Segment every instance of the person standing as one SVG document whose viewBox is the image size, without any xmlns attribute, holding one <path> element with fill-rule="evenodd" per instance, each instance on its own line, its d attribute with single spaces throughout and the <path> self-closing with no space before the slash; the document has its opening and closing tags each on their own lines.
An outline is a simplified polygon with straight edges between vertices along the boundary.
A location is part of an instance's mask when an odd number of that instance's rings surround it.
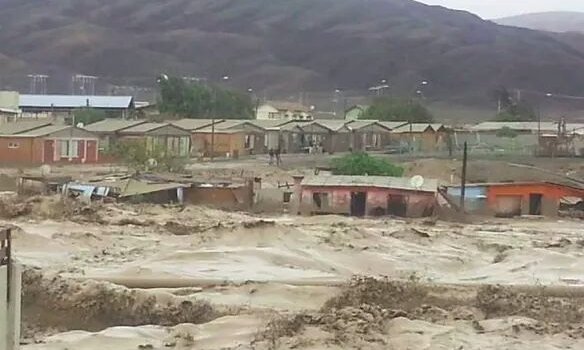
<svg viewBox="0 0 584 350">
<path fill-rule="evenodd" d="M 268 153 L 269 155 L 269 165 L 273 165 L 274 159 L 274 150 L 271 148 L 270 148 Z"/>
</svg>

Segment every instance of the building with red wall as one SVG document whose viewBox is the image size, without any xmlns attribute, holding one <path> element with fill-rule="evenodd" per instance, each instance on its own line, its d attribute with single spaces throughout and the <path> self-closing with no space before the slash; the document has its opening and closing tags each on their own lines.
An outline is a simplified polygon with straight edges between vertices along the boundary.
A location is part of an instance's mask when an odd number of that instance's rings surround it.
<svg viewBox="0 0 584 350">
<path fill-rule="evenodd" d="M 466 208 L 473 212 L 504 217 L 510 217 L 524 215 L 534 215 L 557 216 L 560 207 L 560 203 L 563 198 L 574 197 L 584 199 L 584 187 L 580 188 L 551 182 L 510 182 L 508 183 L 496 183 L 474 184 L 467 185 L 467 194 L 465 200 Z M 460 197 L 460 187 L 449 187 L 448 194 L 455 197 Z"/>
<path fill-rule="evenodd" d="M 413 186 L 410 178 L 400 178 L 376 176 L 315 176 L 305 178 L 298 184 L 299 188 L 296 192 L 299 197 L 299 212 L 306 215 L 323 214 L 335 214 L 357 216 L 376 216 L 391 215 L 405 217 L 418 217 L 431 216 L 434 212 L 436 203 L 437 181 L 427 179 L 417 186 Z"/>
<path fill-rule="evenodd" d="M 61 125 L 49 125 L 22 132 L 11 134 L 4 133 L 0 135 L 0 163 L 8 165 L 33 165 L 62 163 L 85 164 L 98 162 L 98 146 L 99 142 L 97 136 L 85 130 L 71 126 Z"/>
</svg>

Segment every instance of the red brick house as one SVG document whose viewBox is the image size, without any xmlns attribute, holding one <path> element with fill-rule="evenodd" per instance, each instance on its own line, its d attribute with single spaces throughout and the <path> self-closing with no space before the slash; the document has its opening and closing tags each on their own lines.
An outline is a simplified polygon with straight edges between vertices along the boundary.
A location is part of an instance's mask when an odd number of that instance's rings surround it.
<svg viewBox="0 0 584 350">
<path fill-rule="evenodd" d="M 99 142 L 97 136 L 83 129 L 64 125 L 50 125 L 13 134 L 7 133 L 0 133 L 0 163 L 7 164 L 38 165 L 43 164 L 66 163 L 86 164 L 91 163 L 97 163 L 98 159 L 98 146 Z"/>
</svg>

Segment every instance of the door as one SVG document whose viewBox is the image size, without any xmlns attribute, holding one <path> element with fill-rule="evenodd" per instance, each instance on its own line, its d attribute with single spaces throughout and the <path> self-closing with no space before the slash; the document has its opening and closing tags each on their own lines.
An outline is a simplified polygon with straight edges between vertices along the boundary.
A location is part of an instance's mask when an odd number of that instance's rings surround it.
<svg viewBox="0 0 584 350">
<path fill-rule="evenodd" d="M 407 212 L 407 208 L 406 199 L 404 195 L 393 194 L 388 196 L 387 209 L 387 214 L 400 217 L 406 217 Z"/>
<path fill-rule="evenodd" d="M 542 213 L 542 201 L 543 195 L 541 194 L 530 194 L 529 197 L 529 215 L 541 215 Z"/>
<path fill-rule="evenodd" d="M 365 192 L 352 192 L 351 195 L 351 216 L 354 216 L 361 217 L 365 216 L 366 210 L 366 205 L 367 193 Z"/>
<path fill-rule="evenodd" d="M 97 142 L 95 141 L 87 141 L 86 144 L 86 162 L 89 163 L 96 163 L 98 158 L 97 149 Z"/>
<path fill-rule="evenodd" d="M 44 147 L 43 164 L 49 164 L 54 162 L 55 145 L 54 140 L 45 140 L 44 143 Z"/>
</svg>

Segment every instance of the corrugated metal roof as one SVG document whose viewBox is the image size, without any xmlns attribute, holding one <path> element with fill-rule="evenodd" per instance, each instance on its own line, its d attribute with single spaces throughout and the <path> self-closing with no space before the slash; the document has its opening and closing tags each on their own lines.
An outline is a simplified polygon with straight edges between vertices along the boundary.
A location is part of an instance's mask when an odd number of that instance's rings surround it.
<svg viewBox="0 0 584 350">
<path fill-rule="evenodd" d="M 126 109 L 131 107 L 133 103 L 133 96 L 94 96 L 72 95 L 25 95 L 20 95 L 19 107 L 24 108 L 82 108 L 86 107 L 101 108 Z"/>
<path fill-rule="evenodd" d="M 268 129 L 275 128 L 291 123 L 291 121 L 289 120 L 249 120 L 249 122 L 261 128 Z"/>
<path fill-rule="evenodd" d="M 14 134 L 15 136 L 24 137 L 38 137 L 48 135 L 53 133 L 56 132 L 73 128 L 72 126 L 62 125 L 49 125 L 47 126 L 31 130 L 16 134 Z"/>
<path fill-rule="evenodd" d="M 151 131 L 168 125 L 172 125 L 173 124 L 165 123 L 157 123 L 151 122 L 153 123 L 145 123 L 139 124 L 129 128 L 122 130 L 121 133 L 143 133 Z"/>
<path fill-rule="evenodd" d="M 424 183 L 421 187 L 417 188 L 411 185 L 411 178 L 402 178 L 378 176 L 346 176 L 332 175 L 330 176 L 315 176 L 304 178 L 301 184 L 303 186 L 322 187 L 368 187 L 389 188 L 413 191 L 432 192 L 436 192 L 438 187 L 438 181 L 434 179 L 425 179 Z"/>
<path fill-rule="evenodd" d="M 45 121 L 35 120 L 33 121 L 18 121 L 10 123 L 0 125 L 0 135 L 9 135 L 21 133 L 40 128 L 53 124 L 49 121 Z"/>
<path fill-rule="evenodd" d="M 380 124 L 392 130 L 409 123 L 406 121 L 379 121 Z"/>
<path fill-rule="evenodd" d="M 409 123 L 404 125 L 403 125 L 392 130 L 393 133 L 405 133 L 414 132 L 419 133 L 424 132 L 429 128 L 433 129 L 431 125 L 432 124 L 422 123 L 414 123 L 410 125 Z"/>
<path fill-rule="evenodd" d="M 146 123 L 146 121 L 133 120 L 111 119 L 106 119 L 101 121 L 91 124 L 85 126 L 84 129 L 93 132 L 99 132 L 103 133 L 108 132 L 115 132 L 132 127 L 138 125 Z"/>
<path fill-rule="evenodd" d="M 174 121 L 170 121 L 171 124 L 186 130 L 192 131 L 207 127 L 212 125 L 214 120 L 215 124 L 225 121 L 222 119 L 192 119 L 187 118 Z"/>
<path fill-rule="evenodd" d="M 346 127 L 347 121 L 343 120 L 315 120 L 300 127 L 303 127 L 313 125 L 318 125 L 332 131 L 341 131 L 344 129 L 348 131 L 348 128 Z"/>
<path fill-rule="evenodd" d="M 351 130 L 358 130 L 366 127 L 375 126 L 386 130 L 389 131 L 390 129 L 375 120 L 356 120 L 348 123 L 347 122 L 347 127 Z"/>
<path fill-rule="evenodd" d="M 557 131 L 558 127 L 557 123 L 553 122 L 541 122 L 540 126 L 537 122 L 483 122 L 470 128 L 471 131 L 496 131 L 505 128 L 507 128 L 518 131 L 537 131 L 540 129 L 543 131 Z"/>
</svg>

